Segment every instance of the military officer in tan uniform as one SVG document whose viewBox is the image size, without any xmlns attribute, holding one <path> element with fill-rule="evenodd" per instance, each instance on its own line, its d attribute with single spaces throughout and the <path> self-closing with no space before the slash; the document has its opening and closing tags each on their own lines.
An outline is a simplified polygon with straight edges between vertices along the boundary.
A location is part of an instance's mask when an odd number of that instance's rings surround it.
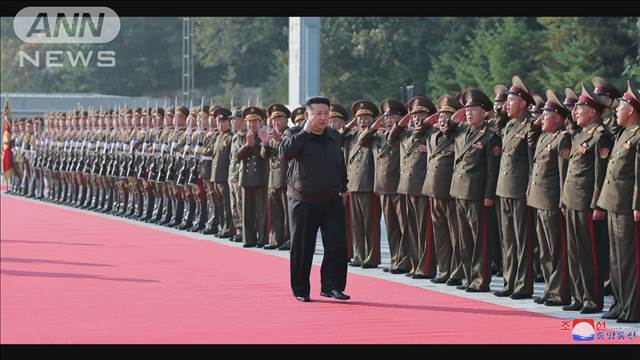
<svg viewBox="0 0 640 360">
<path fill-rule="evenodd" d="M 229 169 L 232 141 L 233 136 L 230 123 L 232 112 L 228 109 L 220 107 L 214 111 L 213 116 L 217 124 L 217 135 L 212 138 L 212 145 L 213 149 L 210 181 L 217 195 L 219 204 L 216 208 L 218 215 L 218 224 L 212 223 L 213 227 L 221 226 L 215 235 L 220 238 L 227 238 L 231 240 L 235 232 L 231 203 L 231 196 L 229 182 Z"/>
<path fill-rule="evenodd" d="M 615 302 L 602 318 L 609 319 L 617 319 L 618 323 L 640 322 L 640 298 L 639 271 L 638 267 L 640 263 L 639 249 L 640 219 L 640 93 L 636 84 L 628 80 L 628 89 L 620 99 L 617 109 L 617 125 L 621 126 L 614 144 L 608 164 L 605 180 L 598 200 L 597 205 L 608 212 L 608 226 L 610 241 L 610 249 L 611 280 Z"/>
<path fill-rule="evenodd" d="M 288 208 L 286 191 L 287 169 L 287 161 L 281 160 L 278 156 L 278 147 L 282 139 L 283 132 L 288 129 L 288 121 L 291 113 L 285 105 L 279 104 L 272 104 L 267 107 L 267 112 L 270 123 L 269 129 L 265 132 L 261 132 L 261 140 L 262 146 L 260 152 L 261 157 L 268 161 L 269 165 L 268 196 L 268 217 L 267 221 L 268 243 L 263 249 L 269 250 L 278 248 L 289 240 Z"/>
<path fill-rule="evenodd" d="M 465 275 L 462 267 L 458 225 L 457 222 L 455 201 L 450 194 L 455 152 L 455 132 L 458 125 L 450 120 L 452 115 L 463 106 L 452 96 L 443 96 L 438 99 L 437 106 L 438 113 L 437 132 L 432 135 L 427 143 L 428 157 L 427 170 L 422 192 L 429 196 L 438 268 L 438 275 L 430 281 L 437 283 L 446 283 L 450 286 L 460 286 Z"/>
<path fill-rule="evenodd" d="M 567 131 L 563 130 L 565 117 L 569 115 L 569 111 L 560 101 L 552 90 L 548 90 L 542 117 L 542 133 L 538 140 L 533 160 L 533 168 L 527 191 L 527 204 L 536 209 L 536 227 L 540 250 L 541 269 L 545 280 L 545 289 L 543 295 L 535 299 L 536 303 L 552 306 L 567 305 L 570 301 L 570 282 L 567 265 L 567 248 L 565 232 L 565 221 L 560 209 L 560 196 L 566 175 L 571 148 L 571 136 Z"/>
<path fill-rule="evenodd" d="M 614 139 L 621 129 L 616 120 L 616 108 L 619 102 L 619 98 L 623 96 L 622 92 L 615 87 L 610 81 L 602 77 L 596 77 L 591 80 L 594 87 L 594 94 L 606 105 L 602 117 L 603 125 L 609 132 Z M 604 296 L 611 295 L 612 291 L 610 278 L 609 259 L 609 235 L 606 216 L 602 221 L 596 221 L 594 224 L 597 237 L 603 241 L 598 241 L 598 247 L 597 252 L 599 257 L 598 261 L 602 264 L 600 275 L 604 284 Z"/>
<path fill-rule="evenodd" d="M 301 106 L 296 108 L 291 112 L 291 120 L 296 126 L 301 124 L 306 119 L 304 114 L 305 110 L 305 106 Z"/>
<path fill-rule="evenodd" d="M 436 130 L 432 123 L 425 123 L 425 119 L 436 112 L 436 108 L 430 100 L 423 96 L 418 96 L 409 100 L 406 105 L 410 114 L 395 124 L 390 133 L 389 138 L 389 144 L 400 143 L 400 178 L 397 192 L 406 196 L 406 211 L 402 212 L 402 222 L 406 227 L 411 260 L 411 271 L 406 275 L 419 280 L 436 277 L 436 262 L 431 215 L 431 210 L 427 196 L 422 192 L 427 170 L 427 144 L 431 135 Z"/>
<path fill-rule="evenodd" d="M 383 115 L 366 130 L 367 134 L 362 134 L 366 138 L 371 137 L 373 147 L 375 168 L 374 191 L 379 196 L 386 229 L 390 255 L 390 263 L 388 268 L 384 268 L 384 271 L 394 274 L 400 274 L 409 273 L 411 266 L 408 245 L 406 238 L 405 224 L 402 223 L 401 213 L 406 210 L 406 196 L 396 193 L 400 175 L 400 154 L 399 143 L 392 145 L 388 142 L 388 136 L 394 124 L 406 115 L 407 111 L 402 102 L 394 99 L 386 99 L 378 106 Z"/>
<path fill-rule="evenodd" d="M 564 88 L 565 98 L 563 104 L 569 111 L 573 111 L 575 104 L 578 100 L 578 96 L 575 93 L 571 88 Z M 565 121 L 565 128 L 572 136 L 580 129 L 573 118 L 572 114 L 569 114 Z"/>
<path fill-rule="evenodd" d="M 358 100 L 353 103 L 351 108 L 354 119 L 352 123 L 354 128 L 346 127 L 348 131 L 343 132 L 344 147 L 348 160 L 346 164 L 348 181 L 347 186 L 350 195 L 351 233 L 353 244 L 353 258 L 349 264 L 351 266 L 360 266 L 364 268 L 376 268 L 380 263 L 380 205 L 378 196 L 373 192 L 375 166 L 372 145 L 372 139 L 365 137 L 367 128 L 373 124 L 375 118 L 380 114 L 376 105 L 366 100 Z"/>
<path fill-rule="evenodd" d="M 456 288 L 470 292 L 490 292 L 491 270 L 491 243 L 486 237 L 487 208 L 493 205 L 497 179 L 498 165 L 501 149 L 500 138 L 487 124 L 485 120 L 486 115 L 492 108 L 492 104 L 488 97 L 480 89 L 470 88 L 459 94 L 459 98 L 464 107 L 464 117 L 458 116 L 458 112 L 451 117 L 453 121 L 460 124 L 462 118 L 466 117 L 466 123 L 458 126 L 455 136 L 455 146 L 454 169 L 450 191 L 451 196 L 456 199 L 456 208 L 461 246 L 462 260 L 466 283 Z"/>
<path fill-rule="evenodd" d="M 255 107 L 247 107 L 243 112 L 243 117 L 247 123 L 247 133 L 243 144 L 235 153 L 241 163 L 240 170 L 240 184 L 242 188 L 242 203 L 243 247 L 263 247 L 267 241 L 266 227 L 267 213 L 267 204 L 268 166 L 266 160 L 259 156 L 262 144 L 259 134 L 261 124 L 266 118 L 266 114 L 263 109 Z"/>
<path fill-rule="evenodd" d="M 528 105 L 534 101 L 526 85 L 516 74 L 513 78 L 507 101 L 509 120 L 502 132 L 502 147 L 499 172 L 496 191 L 500 204 L 501 236 L 503 252 L 503 264 L 504 290 L 495 292 L 495 296 L 509 296 L 513 299 L 520 299 L 531 298 L 533 291 L 533 281 L 535 276 L 533 268 L 533 233 L 532 212 L 526 203 L 526 189 L 528 184 L 530 165 L 530 156 L 532 156 L 539 131 L 539 127 L 532 124 L 529 119 Z"/>
<path fill-rule="evenodd" d="M 242 117 L 242 111 L 237 109 L 233 109 L 232 112 L 231 124 L 233 129 L 234 134 L 232 140 L 230 159 L 229 176 L 228 180 L 230 188 L 230 195 L 234 226 L 236 229 L 236 234 L 233 239 L 236 242 L 241 242 L 243 238 L 242 233 L 243 226 L 242 221 L 242 191 L 239 183 L 240 173 L 240 161 L 236 155 L 238 149 L 243 146 L 247 132 L 246 127 L 246 123 Z"/>
<path fill-rule="evenodd" d="M 567 236 L 570 274 L 572 282 L 572 295 L 576 302 L 562 308 L 567 311 L 581 311 L 581 313 L 595 313 L 603 310 L 603 283 L 599 275 L 602 264 L 598 262 L 597 247 L 598 240 L 594 230 L 594 221 L 602 221 L 607 213 L 596 205 L 605 179 L 607 162 L 612 145 L 612 141 L 608 132 L 602 124 L 601 115 L 605 106 L 593 93 L 582 85 L 582 91 L 573 111 L 574 118 L 581 129 L 573 138 L 568 170 L 561 198 L 567 222 Z"/>
</svg>

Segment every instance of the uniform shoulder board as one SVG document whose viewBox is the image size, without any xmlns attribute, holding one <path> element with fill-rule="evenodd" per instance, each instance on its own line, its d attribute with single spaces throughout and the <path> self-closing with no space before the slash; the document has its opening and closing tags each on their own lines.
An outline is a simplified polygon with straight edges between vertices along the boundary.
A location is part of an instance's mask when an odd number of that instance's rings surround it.
<svg viewBox="0 0 640 360">
<path fill-rule="evenodd" d="M 637 125 L 631 128 L 630 129 L 631 132 L 635 133 L 640 127 L 640 125 Z"/>
<path fill-rule="evenodd" d="M 564 130 L 560 132 L 560 135 L 564 135 L 563 136 L 567 134 L 569 132 L 566 130 Z"/>
</svg>

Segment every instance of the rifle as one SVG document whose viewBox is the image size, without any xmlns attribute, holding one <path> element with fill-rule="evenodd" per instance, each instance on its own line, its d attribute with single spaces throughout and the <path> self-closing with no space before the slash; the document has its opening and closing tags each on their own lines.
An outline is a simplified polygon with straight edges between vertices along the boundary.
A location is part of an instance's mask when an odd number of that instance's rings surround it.
<svg viewBox="0 0 640 360">
<path fill-rule="evenodd" d="M 178 132 L 177 123 L 177 97 L 174 98 L 175 103 L 174 110 L 175 111 L 174 116 L 173 123 L 174 121 L 174 127 L 173 140 L 171 144 L 171 147 L 169 155 L 169 161 L 166 170 L 166 176 L 165 181 L 174 181 L 175 179 L 174 166 L 175 168 L 175 158 L 174 151 L 176 144 Z"/>
</svg>

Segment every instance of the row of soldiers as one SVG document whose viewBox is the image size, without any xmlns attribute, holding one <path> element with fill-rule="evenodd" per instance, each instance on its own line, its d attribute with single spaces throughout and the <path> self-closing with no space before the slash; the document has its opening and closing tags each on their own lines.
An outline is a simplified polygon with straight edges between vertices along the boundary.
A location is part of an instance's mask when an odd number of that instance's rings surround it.
<svg viewBox="0 0 640 360">
<path fill-rule="evenodd" d="M 329 125 L 340 132 L 348 180 L 345 201 L 350 265 L 376 269 L 380 264 L 380 219 L 384 217 L 391 259 L 387 272 L 442 283 L 469 292 L 488 292 L 492 274 L 502 274 L 505 288 L 494 293 L 517 300 L 532 298 L 536 273 L 545 283 L 544 293 L 534 302 L 583 313 L 602 312 L 606 283 L 610 287 L 616 302 L 603 317 L 623 322 L 640 320 L 638 273 L 638 198 L 640 102 L 636 86 L 630 83 L 624 95 L 603 77 L 593 78 L 594 91 L 583 85 L 580 97 L 567 88 L 562 102 L 551 89 L 546 92 L 547 99 L 532 93 L 522 79 L 514 75 L 511 86 L 497 85 L 493 102 L 479 89 L 469 88 L 454 96 L 441 96 L 435 104 L 422 95 L 403 103 L 390 98 L 377 105 L 363 99 L 353 103 L 350 112 L 338 104 L 331 104 Z M 36 144 L 36 160 L 43 149 L 44 159 L 32 166 L 48 180 L 50 199 L 122 214 L 161 224 L 208 233 L 241 241 L 245 247 L 288 248 L 287 163 L 277 157 L 279 144 L 290 120 L 297 125 L 305 121 L 303 107 L 290 111 L 282 104 L 271 104 L 266 110 L 255 107 L 232 111 L 218 107 L 187 109 L 152 109 L 94 114 L 75 113 L 70 119 L 61 114 L 45 125 L 44 148 Z M 70 145 L 66 143 L 79 128 L 85 131 Z M 86 153 L 90 160 L 68 163 Z"/>
<path fill-rule="evenodd" d="M 58 203 L 205 234 L 211 234 L 234 241 L 270 249 L 288 250 L 290 245 L 286 220 L 286 170 L 276 156 L 277 146 L 269 147 L 267 143 L 277 141 L 287 127 L 289 117 L 299 122 L 302 107 L 292 113 L 284 105 L 276 104 L 269 108 L 269 122 L 264 110 L 254 107 L 230 110 L 219 106 L 160 108 L 145 108 L 97 111 L 75 111 L 71 113 L 52 113 L 44 118 L 21 119 L 14 122 L 11 143 L 15 174 L 10 180 L 9 192 Z M 255 139 L 266 145 L 253 152 L 244 145 Z M 243 232 L 244 227 L 261 230 Z"/>
</svg>

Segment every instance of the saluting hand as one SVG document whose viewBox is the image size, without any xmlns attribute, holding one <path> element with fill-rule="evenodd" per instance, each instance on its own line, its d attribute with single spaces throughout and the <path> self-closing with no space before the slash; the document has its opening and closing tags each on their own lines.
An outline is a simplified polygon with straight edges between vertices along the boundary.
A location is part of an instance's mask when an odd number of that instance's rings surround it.
<svg viewBox="0 0 640 360">
<path fill-rule="evenodd" d="M 407 114 L 398 122 L 398 126 L 403 127 L 407 127 L 411 120 L 411 114 Z"/>
<path fill-rule="evenodd" d="M 345 125 L 345 128 L 349 130 L 356 126 L 357 122 L 357 118 L 354 118 L 354 119 L 350 121 L 350 122 Z"/>
<path fill-rule="evenodd" d="M 369 127 L 373 130 L 376 131 L 380 129 L 382 125 L 382 122 L 384 118 L 385 117 L 381 116 L 379 118 L 375 120 L 375 122 Z"/>
<path fill-rule="evenodd" d="M 422 124 L 432 126 L 437 123 L 439 117 L 439 113 L 437 112 L 436 112 L 423 120 Z"/>
<path fill-rule="evenodd" d="M 463 122 L 466 116 L 465 109 L 463 108 L 461 108 L 454 113 L 451 118 L 452 122 L 459 124 Z"/>
</svg>

